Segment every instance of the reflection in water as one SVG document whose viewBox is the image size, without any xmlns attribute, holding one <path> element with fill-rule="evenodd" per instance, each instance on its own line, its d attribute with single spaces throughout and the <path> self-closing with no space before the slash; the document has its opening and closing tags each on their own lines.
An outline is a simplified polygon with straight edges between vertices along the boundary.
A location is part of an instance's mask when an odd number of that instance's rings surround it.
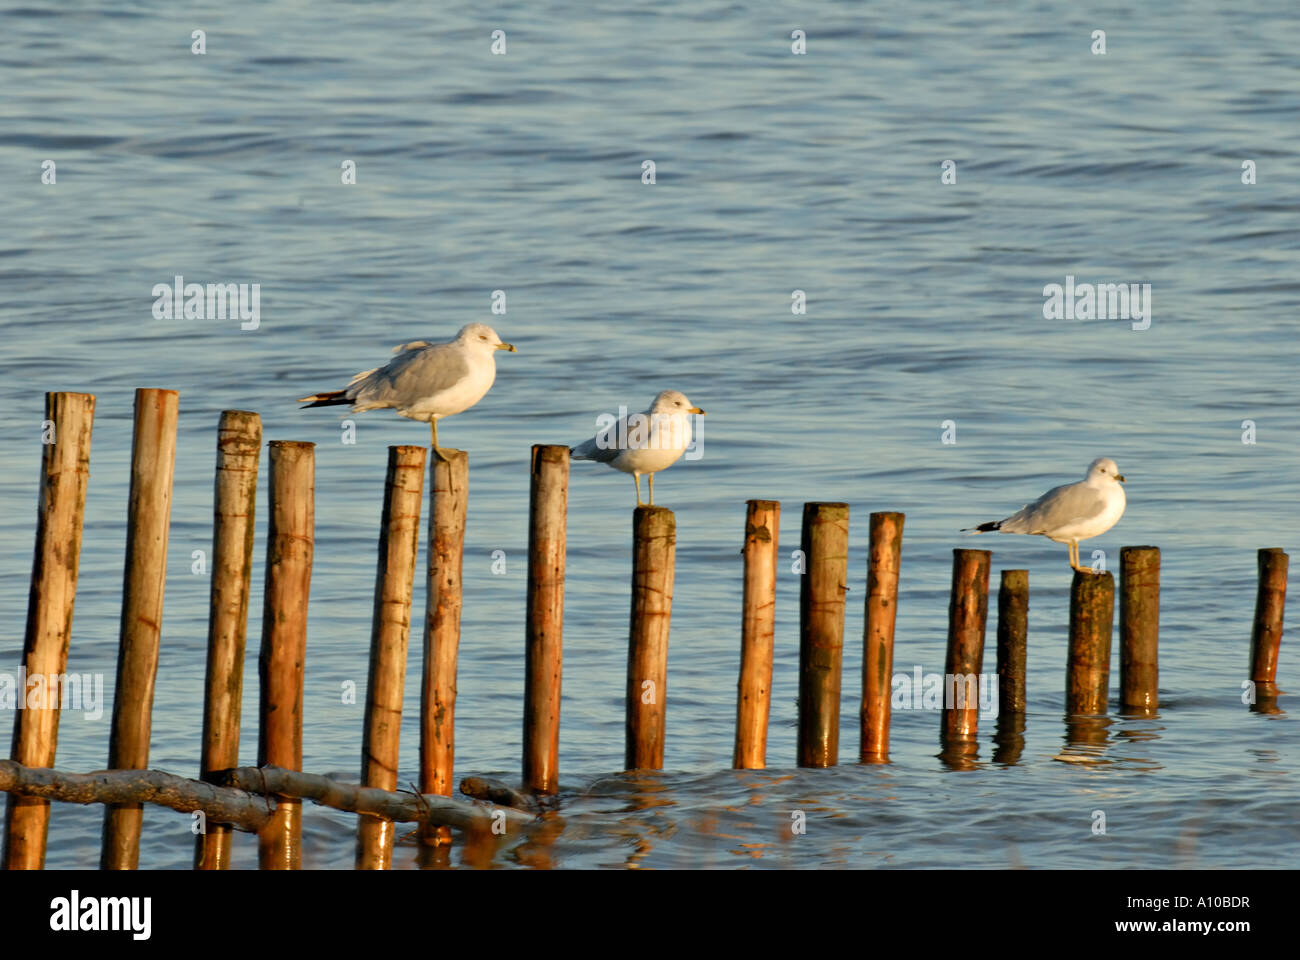
<svg viewBox="0 0 1300 960">
<path fill-rule="evenodd" d="M 1000 713 L 997 719 L 994 738 L 995 748 L 993 755 L 993 762 L 1009 765 L 1014 765 L 1019 762 L 1024 748 L 1026 721 L 1024 713 L 1004 711 Z"/>
</svg>

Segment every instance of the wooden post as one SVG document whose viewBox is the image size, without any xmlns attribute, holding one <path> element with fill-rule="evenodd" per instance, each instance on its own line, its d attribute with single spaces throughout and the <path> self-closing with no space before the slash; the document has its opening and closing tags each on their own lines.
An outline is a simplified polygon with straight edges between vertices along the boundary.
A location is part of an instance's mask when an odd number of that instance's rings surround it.
<svg viewBox="0 0 1300 960">
<path fill-rule="evenodd" d="M 1000 718 L 1004 714 L 1024 714 L 1026 707 L 1026 692 L 1027 621 L 1029 598 L 1029 570 L 1002 570 L 1000 576 L 997 642 L 998 704 Z"/>
<path fill-rule="evenodd" d="M 260 715 L 258 764 L 302 770 L 302 708 L 308 601 L 314 548 L 314 443 L 273 440 L 269 445 L 269 510 L 262 640 L 259 657 Z M 259 833 L 259 865 L 261 869 L 299 869 L 301 852 L 301 799 L 281 798 L 269 824 Z"/>
<path fill-rule="evenodd" d="M 991 551 L 954 549 L 944 685 L 945 704 L 942 713 L 941 740 L 945 743 L 973 743 L 977 737 L 978 725 L 980 677 L 982 670 L 988 603 Z"/>
<path fill-rule="evenodd" d="M 562 445 L 533 445 L 530 473 L 529 561 L 525 633 L 525 682 L 523 732 L 523 782 L 526 789 L 552 795 L 558 791 L 558 756 L 562 678 L 562 646 L 569 463 L 569 449 Z"/>
<path fill-rule="evenodd" d="M 95 396 L 76 393 L 46 393 L 45 417 L 41 427 L 42 446 L 36 536 L 21 670 L 25 679 L 14 696 L 27 698 L 26 677 L 65 676 L 78 573 Z M 5 869 L 42 869 L 44 862 L 49 816 L 49 800 L 9 795 L 6 804 L 4 844 L 0 864 Z M 53 767 L 56 754 L 60 698 L 47 696 L 42 703 L 15 710 L 11 760 L 28 767 Z"/>
<path fill-rule="evenodd" d="M 253 412 L 230 410 L 221 413 L 217 444 L 209 624 L 200 779 L 211 783 L 214 772 L 238 767 L 246 638 L 252 565 L 256 491 L 262 432 L 260 417 Z M 195 869 L 229 869 L 232 846 L 232 830 L 229 825 L 207 822 L 206 831 L 196 838 Z"/>
<path fill-rule="evenodd" d="M 766 750 L 774 651 L 774 620 L 780 508 L 779 502 L 768 500 L 748 500 L 743 552 L 741 664 L 738 686 L 737 711 L 733 765 L 734 769 L 763 769 L 766 764 Z"/>
<path fill-rule="evenodd" d="M 1289 557 L 1281 548 L 1265 548 L 1258 551 L 1258 565 L 1259 579 L 1256 608 L 1252 633 L 1250 664 L 1250 678 L 1256 686 L 1267 685 L 1262 692 L 1265 696 L 1275 694 L 1276 675 L 1282 635 Z"/>
<path fill-rule="evenodd" d="M 675 517 L 670 509 L 654 506 L 638 506 L 634 511 L 632 586 L 626 692 L 625 769 L 661 769 L 663 765 L 665 733 L 667 656 L 675 569 Z"/>
<path fill-rule="evenodd" d="M 454 721 L 462 596 L 462 569 L 468 490 L 468 454 L 462 450 L 442 449 L 445 459 L 434 456 L 431 463 L 428 547 L 428 599 L 424 631 L 421 700 L 420 793 L 451 796 L 453 791 Z M 450 831 L 445 826 L 421 834 L 426 844 L 439 845 L 450 842 Z"/>
<path fill-rule="evenodd" d="M 1126 711 L 1154 712 L 1158 706 L 1158 651 L 1160 552 L 1157 547 L 1143 546 L 1121 548 L 1120 639 L 1120 707 Z"/>
<path fill-rule="evenodd" d="M 863 763 L 888 762 L 891 708 L 894 632 L 896 620 L 904 514 L 895 512 L 875 512 L 870 515 L 870 537 L 863 652 L 860 752 L 859 760 Z"/>
<path fill-rule="evenodd" d="M 159 653 L 177 433 L 178 393 L 172 390 L 138 389 L 135 394 L 133 441 L 120 638 L 108 763 L 110 769 L 148 769 L 152 706 Z M 106 805 L 100 869 L 137 869 L 143 804 Z"/>
<path fill-rule="evenodd" d="M 1075 571 L 1071 591 L 1069 641 L 1066 692 L 1066 714 L 1101 715 L 1107 712 L 1115 581 L 1112 574 Z"/>
<path fill-rule="evenodd" d="M 397 787 L 400 733 L 409 640 L 414 576 L 418 558 L 418 534 L 426 455 L 422 446 L 389 446 L 379 542 L 361 765 L 361 785 L 391 791 Z M 396 832 L 392 821 L 364 814 L 359 817 L 355 865 L 357 869 L 390 869 Z"/>
<path fill-rule="evenodd" d="M 806 570 L 801 582 L 800 606 L 801 624 L 797 761 L 799 766 L 818 767 L 834 766 L 838 760 L 839 712 L 841 690 L 841 672 L 848 550 L 849 504 L 809 502 L 803 506 L 801 547 Z"/>
</svg>

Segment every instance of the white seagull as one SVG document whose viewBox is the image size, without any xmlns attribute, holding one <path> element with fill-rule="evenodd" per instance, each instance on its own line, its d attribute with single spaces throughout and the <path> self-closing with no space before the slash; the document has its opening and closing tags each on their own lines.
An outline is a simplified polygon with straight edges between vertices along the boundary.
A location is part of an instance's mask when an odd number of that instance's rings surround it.
<svg viewBox="0 0 1300 960">
<path fill-rule="evenodd" d="M 516 351 L 515 346 L 504 342 L 490 326 L 476 322 L 463 326 L 454 339 L 443 342 L 416 341 L 399 345 L 392 350 L 399 355 L 385 365 L 357 374 L 343 390 L 318 393 L 299 399 L 309 407 L 352 404 L 352 413 L 390 407 L 403 417 L 430 422 L 434 454 L 440 459 L 446 459 L 437 443 L 437 420 L 469 409 L 485 396 L 496 378 L 495 355 L 498 350 Z"/>
<path fill-rule="evenodd" d="M 1078 542 L 1097 536 L 1107 531 L 1119 521 L 1126 507 L 1126 498 L 1122 485 L 1125 481 L 1114 460 L 1102 457 L 1092 461 L 1082 481 L 1055 487 L 1005 520 L 984 523 L 967 531 L 975 534 L 992 531 L 1044 536 L 1055 542 L 1069 544 L 1070 565 L 1075 571 L 1092 572 L 1078 563 Z"/>
<path fill-rule="evenodd" d="M 642 474 L 649 476 L 649 505 L 653 505 L 653 475 L 676 462 L 692 442 L 691 414 L 705 415 L 705 410 L 695 406 L 679 391 L 666 390 L 659 393 L 646 411 L 624 417 L 602 430 L 594 437 L 570 449 L 571 458 L 575 460 L 590 460 L 605 463 L 617 470 L 634 475 L 638 507 L 642 505 L 639 483 Z"/>
</svg>

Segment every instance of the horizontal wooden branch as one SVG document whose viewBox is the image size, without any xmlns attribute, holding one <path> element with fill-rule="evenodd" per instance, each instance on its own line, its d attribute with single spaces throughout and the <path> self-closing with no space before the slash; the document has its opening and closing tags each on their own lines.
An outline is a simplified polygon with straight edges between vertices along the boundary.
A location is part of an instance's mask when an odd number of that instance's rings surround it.
<svg viewBox="0 0 1300 960">
<path fill-rule="evenodd" d="M 200 809 L 210 821 L 230 824 L 241 830 L 255 832 L 265 825 L 274 807 L 266 798 L 248 792 L 189 779 L 154 770 L 111 770 L 82 774 L 62 772 L 51 768 L 28 767 L 9 760 L 0 760 L 0 790 L 19 795 L 80 804 L 105 803 L 150 803 L 189 813 Z"/>
<path fill-rule="evenodd" d="M 536 813 L 541 809 L 534 796 L 521 792 L 498 780 L 474 776 L 462 778 L 459 787 L 461 793 L 474 799 L 486 801 L 499 805 Z"/>
<path fill-rule="evenodd" d="M 496 816 L 503 816 L 507 830 L 524 828 L 536 822 L 534 817 L 507 806 L 492 807 L 458 801 L 444 796 L 393 792 L 335 781 L 323 776 L 273 766 L 237 768 L 219 773 L 219 782 L 251 792 L 306 799 L 342 811 L 373 815 L 397 822 L 417 822 L 435 826 L 448 826 L 464 829 L 490 829 Z"/>
<path fill-rule="evenodd" d="M 0 791 L 70 803 L 151 803 L 183 812 L 202 811 L 210 822 L 230 824 L 240 830 L 256 832 L 266 824 L 275 808 L 274 796 L 300 798 L 343 811 L 372 815 L 398 822 L 413 822 L 485 831 L 503 816 L 507 831 L 523 828 L 535 822 L 534 816 L 507 806 L 486 806 L 434 795 L 393 792 L 335 781 L 326 777 L 272 766 L 238 768 L 214 773 L 215 783 L 193 780 L 154 770 L 112 770 L 81 774 L 63 772 L 48 768 L 27 767 L 9 760 L 0 760 Z"/>
</svg>

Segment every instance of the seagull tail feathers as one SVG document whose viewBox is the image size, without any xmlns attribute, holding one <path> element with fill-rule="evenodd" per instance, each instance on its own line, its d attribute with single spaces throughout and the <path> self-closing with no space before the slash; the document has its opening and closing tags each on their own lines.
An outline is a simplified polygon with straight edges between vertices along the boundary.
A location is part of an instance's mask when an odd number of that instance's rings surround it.
<svg viewBox="0 0 1300 960">
<path fill-rule="evenodd" d="M 1000 530 L 1003 521 L 994 521 L 981 524 L 974 528 L 965 528 L 960 532 L 965 532 L 973 535 L 984 532 L 991 532 Z"/>
<path fill-rule="evenodd" d="M 345 390 L 318 393 L 298 400 L 306 405 L 300 409 L 315 407 L 349 404 L 354 401 L 345 396 Z"/>
</svg>

